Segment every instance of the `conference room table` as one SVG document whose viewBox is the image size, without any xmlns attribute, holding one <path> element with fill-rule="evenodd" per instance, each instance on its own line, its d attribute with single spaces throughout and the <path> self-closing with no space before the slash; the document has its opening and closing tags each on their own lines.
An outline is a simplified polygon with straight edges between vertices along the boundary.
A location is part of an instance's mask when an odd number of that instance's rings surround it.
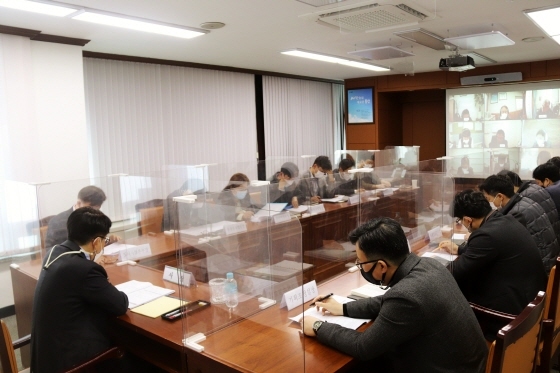
<svg viewBox="0 0 560 373">
<path fill-rule="evenodd" d="M 189 316 L 183 321 L 170 322 L 158 318 L 151 318 L 128 310 L 126 314 L 111 321 L 111 332 L 117 344 L 168 372 L 287 372 L 341 372 L 350 370 L 355 363 L 354 359 L 301 334 L 299 324 L 288 319 L 307 309 L 307 304 L 289 311 L 278 304 L 263 310 L 259 310 L 259 302 L 255 296 L 241 301 L 231 314 L 224 304 L 213 304 L 208 308 Z M 175 290 L 174 296 L 180 293 L 177 285 L 163 280 L 162 271 L 140 265 L 107 265 L 106 269 L 111 283 L 116 285 L 130 280 L 147 281 L 155 285 Z M 332 292 L 338 295 L 348 295 L 352 289 L 366 284 L 359 272 L 350 273 L 346 271 L 319 284 L 319 293 L 324 294 Z M 210 300 L 210 291 L 207 283 L 197 283 L 197 286 L 181 288 L 181 298 L 189 300 Z M 12 273 L 19 272 L 20 276 L 27 277 L 28 286 L 37 280 L 41 263 L 37 260 L 12 269 Z M 199 344 L 205 348 L 201 353 L 183 346 L 184 328 L 191 334 L 203 332 L 207 339 Z"/>
</svg>

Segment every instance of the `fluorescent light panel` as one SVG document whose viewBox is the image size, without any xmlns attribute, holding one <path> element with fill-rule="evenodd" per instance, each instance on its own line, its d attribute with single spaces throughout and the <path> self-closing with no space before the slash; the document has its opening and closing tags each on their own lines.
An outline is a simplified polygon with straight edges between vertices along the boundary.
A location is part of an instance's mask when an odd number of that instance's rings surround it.
<svg viewBox="0 0 560 373">
<path fill-rule="evenodd" d="M 146 32 L 170 36 L 182 38 L 191 38 L 203 35 L 208 32 L 201 30 L 191 29 L 184 27 L 156 22 L 148 20 L 138 19 L 94 11 L 87 9 L 84 12 L 72 17 L 74 19 L 94 23 Z"/>
<path fill-rule="evenodd" d="M 353 67 L 365 69 L 379 72 L 384 71 L 390 71 L 390 69 L 388 68 L 360 62 L 352 60 L 349 60 L 338 57 L 320 54 L 313 52 L 306 51 L 299 49 L 294 49 L 282 52 L 281 53 L 283 54 L 317 60 L 325 62 L 335 63 Z"/>
<path fill-rule="evenodd" d="M 446 44 L 443 39 L 437 35 L 430 32 L 421 28 L 416 28 L 418 29 L 414 29 L 396 32 L 392 33 L 395 35 L 405 39 L 427 47 L 436 50 L 446 50 Z"/>
<path fill-rule="evenodd" d="M 560 22 L 558 21 L 560 16 L 560 7 L 551 7 L 547 8 L 533 10 L 527 10 L 523 12 L 550 37 L 554 40 L 560 45 Z"/>
<path fill-rule="evenodd" d="M 47 3 L 35 1 L 19 0 L 0 0 L 0 6 L 19 10 L 33 12 L 42 14 L 60 17 L 64 17 L 69 15 L 78 11 L 78 9 L 69 7 L 62 6 L 54 3 Z"/>
<path fill-rule="evenodd" d="M 444 39 L 445 42 L 448 42 L 453 44 L 464 50 L 474 50 L 478 49 L 498 47 L 514 45 L 515 42 L 497 30 L 484 33 L 454 37 Z"/>
</svg>

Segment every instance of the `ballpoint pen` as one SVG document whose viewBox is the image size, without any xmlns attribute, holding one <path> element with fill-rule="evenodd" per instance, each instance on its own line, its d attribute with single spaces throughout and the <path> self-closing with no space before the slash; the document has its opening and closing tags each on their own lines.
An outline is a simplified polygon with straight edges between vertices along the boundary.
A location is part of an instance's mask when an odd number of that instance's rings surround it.
<svg viewBox="0 0 560 373">
<path fill-rule="evenodd" d="M 331 294 L 328 294 L 322 298 L 316 301 L 319 301 L 320 302 L 325 300 L 329 298 L 333 295 L 333 293 L 329 293 Z M 313 302 L 308 306 L 310 307 L 315 306 L 315 302 Z"/>
</svg>

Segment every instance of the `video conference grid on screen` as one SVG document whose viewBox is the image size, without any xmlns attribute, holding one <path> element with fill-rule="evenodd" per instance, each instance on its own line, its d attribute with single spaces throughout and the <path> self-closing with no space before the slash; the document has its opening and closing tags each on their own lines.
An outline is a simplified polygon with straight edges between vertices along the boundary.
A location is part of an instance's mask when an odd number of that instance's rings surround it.
<svg viewBox="0 0 560 373">
<path fill-rule="evenodd" d="M 448 171 L 460 177 L 484 177 L 506 169 L 516 172 L 524 179 L 530 179 L 534 168 L 554 156 L 560 156 L 560 82 L 553 83 L 524 84 L 493 87 L 484 87 L 447 90 L 447 155 L 454 158 L 448 162 Z"/>
</svg>

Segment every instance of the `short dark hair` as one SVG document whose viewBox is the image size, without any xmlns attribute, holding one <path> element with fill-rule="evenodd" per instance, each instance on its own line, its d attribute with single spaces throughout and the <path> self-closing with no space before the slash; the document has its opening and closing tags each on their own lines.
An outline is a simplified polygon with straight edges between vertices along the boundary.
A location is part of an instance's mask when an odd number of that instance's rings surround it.
<svg viewBox="0 0 560 373">
<path fill-rule="evenodd" d="M 559 156 L 555 156 L 551 158 L 550 158 L 547 163 L 551 163 L 558 167 L 560 170 L 560 158 Z"/>
<path fill-rule="evenodd" d="M 339 168 L 345 171 L 355 166 L 355 162 L 353 160 L 347 159 L 343 159 L 339 164 Z"/>
<path fill-rule="evenodd" d="M 89 207 L 83 207 L 77 209 L 71 213 L 67 221 L 68 239 L 73 242 L 79 245 L 84 245 L 98 237 L 104 237 L 108 234 L 112 224 L 111 220 L 102 211 Z"/>
<path fill-rule="evenodd" d="M 332 170 L 332 164 L 328 157 L 326 156 L 320 156 L 315 159 L 314 164 L 315 164 L 321 168 L 324 170 L 322 171 L 328 171 Z"/>
<path fill-rule="evenodd" d="M 481 218 L 487 215 L 492 210 L 489 203 L 484 196 L 482 192 L 471 190 L 473 189 L 467 189 L 456 194 L 449 212 L 452 217 L 462 218 L 466 216 L 474 218 Z"/>
<path fill-rule="evenodd" d="M 560 180 L 560 170 L 555 164 L 551 163 L 545 163 L 536 167 L 533 172 L 533 178 L 542 182 L 547 178 L 554 182 Z"/>
<path fill-rule="evenodd" d="M 514 194 L 514 186 L 511 180 L 507 176 L 499 175 L 491 175 L 482 182 L 479 186 L 479 190 L 487 193 L 488 195 L 495 196 L 500 193 L 511 199 Z"/>
<path fill-rule="evenodd" d="M 106 199 L 106 196 L 103 190 L 98 187 L 90 185 L 83 188 L 79 191 L 78 195 L 78 199 L 85 203 L 89 203 L 90 206 L 101 206 Z"/>
<path fill-rule="evenodd" d="M 512 171 L 506 170 L 501 170 L 497 175 L 501 176 L 505 176 L 509 178 L 515 187 L 517 187 L 521 186 L 523 182 L 518 174 Z"/>
<path fill-rule="evenodd" d="M 385 217 L 372 219 L 350 232 L 349 239 L 353 245 L 358 243 L 359 247 L 365 254 L 368 260 L 382 259 L 394 265 L 398 265 L 408 256 L 409 252 L 408 243 L 403 230 L 399 223 L 392 219 Z"/>
</svg>

